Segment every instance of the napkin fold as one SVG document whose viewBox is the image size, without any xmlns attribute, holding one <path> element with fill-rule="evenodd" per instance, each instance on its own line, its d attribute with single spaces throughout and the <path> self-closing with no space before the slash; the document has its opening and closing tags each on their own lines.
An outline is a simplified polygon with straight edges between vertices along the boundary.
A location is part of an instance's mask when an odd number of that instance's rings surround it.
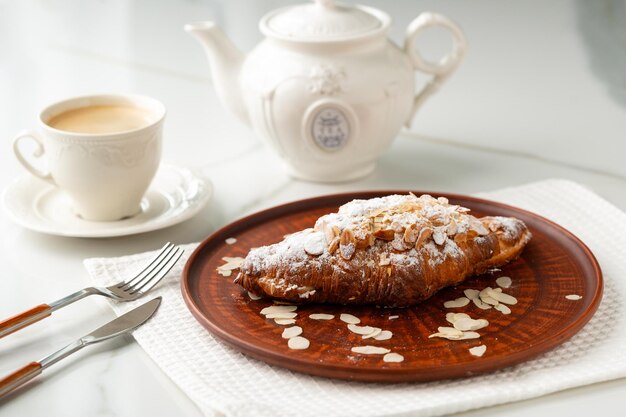
<svg viewBox="0 0 626 417">
<path fill-rule="evenodd" d="M 161 308 L 151 320 L 134 333 L 137 342 L 176 384 L 209 416 L 311 416 L 330 415 L 338 417 L 421 416 L 436 416 L 535 397 L 565 389 L 626 376 L 626 332 L 610 330 L 625 328 L 624 302 L 626 295 L 626 214 L 584 187 L 566 180 L 549 180 L 482 194 L 478 196 L 529 210 L 554 221 L 572 232 L 588 245 L 600 263 L 605 279 L 604 297 L 596 313 L 587 325 L 569 341 L 533 360 L 489 374 L 457 380 L 422 383 L 383 384 L 351 382 L 314 377 L 271 366 L 246 356 L 220 342 L 197 322 L 186 307 L 180 291 L 180 277 L 186 260 L 198 243 L 184 245 L 185 255 L 151 295 L 164 297 Z M 85 260 L 85 266 L 96 285 L 109 285 L 134 272 L 153 256 L 153 252 L 115 258 L 94 258 Z M 140 300 L 130 303 L 110 303 L 116 313 L 121 314 L 146 300 Z"/>
</svg>

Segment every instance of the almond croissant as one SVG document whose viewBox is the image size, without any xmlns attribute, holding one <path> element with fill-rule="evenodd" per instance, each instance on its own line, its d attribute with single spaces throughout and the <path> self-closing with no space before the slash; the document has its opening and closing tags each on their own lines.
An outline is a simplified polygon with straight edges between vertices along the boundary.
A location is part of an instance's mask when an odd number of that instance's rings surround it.
<svg viewBox="0 0 626 417">
<path fill-rule="evenodd" d="M 469 214 L 469 209 L 451 204 L 443 197 L 436 199 L 428 195 L 417 196 L 410 194 L 389 196 L 367 200 L 355 200 L 340 207 L 338 212 L 319 217 L 314 227 L 289 235 L 281 242 L 251 250 L 245 259 L 235 282 L 252 292 L 265 297 L 297 303 L 311 302 L 349 304 L 372 304 L 391 307 L 412 305 L 428 298 L 442 288 L 460 283 L 468 277 L 502 265 L 517 257 L 532 236 L 523 222 L 515 218 L 497 217 L 484 217 L 479 219 Z"/>
</svg>

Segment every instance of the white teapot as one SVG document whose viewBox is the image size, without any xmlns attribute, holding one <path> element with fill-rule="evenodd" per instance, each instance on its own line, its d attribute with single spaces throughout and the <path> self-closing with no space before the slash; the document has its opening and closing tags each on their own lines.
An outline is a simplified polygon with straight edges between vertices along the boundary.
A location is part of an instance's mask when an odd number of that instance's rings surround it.
<svg viewBox="0 0 626 417">
<path fill-rule="evenodd" d="M 284 160 L 290 174 L 301 179 L 330 182 L 352 180 L 366 175 L 375 169 L 377 159 L 388 147 L 403 125 L 409 125 L 417 109 L 447 79 L 463 58 L 466 42 L 459 27 L 442 15 L 424 12 L 411 22 L 407 29 L 404 45 L 401 49 L 386 37 L 391 20 L 386 13 L 370 7 L 339 4 L 329 0 L 318 0 L 314 2 L 278 9 L 264 16 L 260 22 L 260 30 L 267 37 L 245 57 L 212 21 L 187 24 L 184 28 L 201 42 L 208 56 L 217 95 L 224 105 L 255 130 Z M 425 61 L 415 49 L 414 43 L 419 31 L 438 25 L 450 30 L 454 42 L 452 51 L 437 63 Z M 432 79 L 419 93 L 415 94 L 415 69 L 434 75 Z"/>
</svg>

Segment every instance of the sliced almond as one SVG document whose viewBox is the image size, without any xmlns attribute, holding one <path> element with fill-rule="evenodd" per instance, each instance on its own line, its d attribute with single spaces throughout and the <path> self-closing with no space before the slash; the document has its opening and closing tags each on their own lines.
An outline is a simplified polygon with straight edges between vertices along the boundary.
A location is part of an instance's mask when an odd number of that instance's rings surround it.
<svg viewBox="0 0 626 417">
<path fill-rule="evenodd" d="M 571 295 L 566 295 L 565 298 L 569 300 L 576 301 L 582 299 L 583 297 L 579 295 L 575 294 L 569 294 Z"/>
<path fill-rule="evenodd" d="M 222 260 L 226 261 L 226 264 L 220 266 L 216 269 L 218 273 L 224 276 L 230 276 L 232 273 L 232 271 L 240 268 L 244 261 L 244 258 L 238 257 L 223 257 Z"/>
<path fill-rule="evenodd" d="M 229 245 L 232 245 L 236 243 L 237 241 L 237 239 L 232 237 L 225 239 L 225 243 Z"/>
<path fill-rule="evenodd" d="M 359 326 L 355 324 L 348 324 L 347 328 L 352 332 L 361 335 L 367 335 L 373 332 L 379 328 L 368 326 Z"/>
<path fill-rule="evenodd" d="M 297 350 L 302 350 L 307 349 L 310 345 L 310 344 L 309 340 L 305 338 L 300 336 L 295 336 L 297 337 L 290 338 L 288 342 L 288 346 L 290 349 Z"/>
<path fill-rule="evenodd" d="M 512 284 L 512 280 L 510 277 L 506 276 L 503 276 L 496 279 L 496 283 L 499 287 L 504 288 L 509 288 Z"/>
<path fill-rule="evenodd" d="M 297 306 L 293 305 L 274 305 L 263 308 L 260 313 L 264 315 L 275 313 L 277 313 L 292 312 L 297 310 Z"/>
<path fill-rule="evenodd" d="M 339 248 L 340 244 L 340 239 L 339 237 L 335 237 L 330 243 L 328 247 L 328 250 L 330 254 L 334 254 L 337 249 Z"/>
<path fill-rule="evenodd" d="M 433 235 L 433 230 L 429 227 L 425 227 L 420 230 L 418 237 L 415 243 L 415 248 L 418 249 Z"/>
<path fill-rule="evenodd" d="M 228 269 L 223 269 L 217 268 L 217 272 L 221 275 L 227 277 L 228 277 L 232 275 L 232 270 Z"/>
<path fill-rule="evenodd" d="M 471 331 L 478 330 L 482 328 L 486 327 L 490 324 L 487 320 L 483 319 L 461 318 L 455 320 L 453 324 L 456 329 L 463 331 Z"/>
<path fill-rule="evenodd" d="M 479 295 L 480 291 L 475 289 L 468 289 L 464 290 L 464 292 L 465 295 L 468 299 L 473 300 L 479 297 Z"/>
<path fill-rule="evenodd" d="M 248 290 L 248 295 L 250 299 L 256 301 L 256 300 L 260 300 L 262 297 L 255 294 L 249 291 Z"/>
<path fill-rule="evenodd" d="M 433 239 L 436 244 L 441 246 L 442 245 L 446 242 L 447 238 L 445 231 L 440 228 L 437 228 L 433 233 Z"/>
<path fill-rule="evenodd" d="M 282 333 L 282 338 L 286 339 L 290 339 L 294 337 L 299 336 L 303 331 L 301 327 L 299 326 L 292 326 L 294 327 L 289 327 L 284 329 Z"/>
<path fill-rule="evenodd" d="M 356 246 L 354 244 L 342 245 L 340 242 L 339 249 L 340 253 L 342 257 L 346 260 L 350 260 L 354 254 L 356 250 Z"/>
<path fill-rule="evenodd" d="M 508 294 L 502 292 L 494 291 L 490 291 L 489 294 L 490 297 L 498 301 L 498 302 L 510 305 L 514 305 L 518 302 L 516 298 Z"/>
<path fill-rule="evenodd" d="M 399 318 L 399 315 L 392 315 L 388 317 L 389 320 L 393 320 Z"/>
<path fill-rule="evenodd" d="M 406 244 L 402 237 L 402 235 L 398 234 L 391 243 L 392 248 L 398 251 L 402 252 L 408 250 L 409 248 Z"/>
<path fill-rule="evenodd" d="M 479 308 L 485 310 L 493 308 L 491 307 L 493 306 L 484 302 L 479 298 L 474 298 L 476 299 L 472 299 L 472 302 Z"/>
<path fill-rule="evenodd" d="M 458 230 L 458 226 L 454 219 L 451 219 L 449 223 L 446 227 L 445 229 L 445 233 L 450 237 L 456 235 L 456 234 Z"/>
<path fill-rule="evenodd" d="M 345 313 L 342 313 L 340 316 L 340 320 L 346 323 L 351 324 L 356 324 L 360 323 L 360 319 L 357 317 L 353 315 Z"/>
<path fill-rule="evenodd" d="M 374 232 L 373 234 L 376 238 L 387 241 L 391 241 L 394 239 L 395 235 L 395 231 L 392 229 L 382 229 Z"/>
<path fill-rule="evenodd" d="M 511 314 L 511 310 L 507 305 L 503 304 L 499 304 L 493 307 L 495 308 L 495 309 L 506 315 Z"/>
<path fill-rule="evenodd" d="M 453 327 L 441 326 L 437 328 L 439 333 L 454 337 L 461 337 L 463 333 L 463 332 Z"/>
<path fill-rule="evenodd" d="M 350 260 L 354 254 L 356 249 L 356 240 L 353 233 L 350 229 L 345 229 L 341 232 L 339 248 L 341 256 L 346 260 Z"/>
<path fill-rule="evenodd" d="M 310 234 L 305 238 L 304 243 L 304 249 L 309 255 L 318 256 L 324 252 L 326 245 L 324 234 L 320 232 L 315 232 Z"/>
<path fill-rule="evenodd" d="M 489 296 L 484 296 L 486 297 L 481 297 L 481 301 L 482 301 L 487 304 L 494 306 L 498 305 L 499 303 L 499 301 Z"/>
<path fill-rule="evenodd" d="M 470 300 L 465 297 L 461 297 L 454 300 L 452 300 L 444 302 L 444 307 L 447 308 L 458 308 L 463 307 L 469 304 Z"/>
<path fill-rule="evenodd" d="M 310 319 L 317 320 L 330 320 L 334 318 L 334 315 L 321 313 L 317 313 L 315 314 L 310 314 L 309 317 Z"/>
<path fill-rule="evenodd" d="M 294 312 L 288 312 L 284 311 L 286 312 L 281 312 L 269 313 L 265 315 L 266 318 L 271 319 L 292 319 L 296 317 L 298 313 Z"/>
<path fill-rule="evenodd" d="M 360 346 L 352 347 L 351 351 L 355 353 L 366 354 L 386 354 L 390 352 L 390 350 L 386 348 L 379 347 L 367 345 L 365 346 Z"/>
<path fill-rule="evenodd" d="M 456 320 L 463 319 L 471 319 L 471 318 L 468 314 L 462 313 L 447 313 L 446 315 L 446 319 L 449 323 L 454 324 Z"/>
<path fill-rule="evenodd" d="M 465 331 L 461 337 L 457 340 L 464 340 L 480 338 L 480 334 L 476 332 L 472 331 Z"/>
<path fill-rule="evenodd" d="M 484 345 L 478 345 L 480 346 L 473 347 L 469 349 L 469 351 L 472 355 L 480 357 L 482 357 L 486 351 L 487 347 Z"/>
<path fill-rule="evenodd" d="M 362 339 L 375 338 L 381 334 L 382 333 L 382 329 L 375 327 L 374 326 L 374 330 L 370 333 L 362 336 Z"/>
<path fill-rule="evenodd" d="M 384 362 L 391 363 L 396 363 L 403 362 L 405 358 L 401 355 L 397 353 L 392 352 L 384 355 L 383 360 Z"/>
<path fill-rule="evenodd" d="M 276 324 L 281 325 L 290 325 L 295 323 L 296 322 L 295 319 L 287 319 L 275 318 L 274 320 Z"/>
<path fill-rule="evenodd" d="M 322 231 L 328 244 L 330 244 L 334 239 L 337 236 L 333 227 L 325 222 L 323 222 L 322 225 Z"/>
<path fill-rule="evenodd" d="M 411 224 L 405 229 L 404 233 L 403 238 L 405 242 L 409 244 L 414 245 L 417 239 L 419 234 L 419 230 L 417 226 L 415 224 Z"/>
<path fill-rule="evenodd" d="M 393 333 L 391 331 L 387 330 L 382 330 L 380 333 L 375 336 L 374 335 L 374 339 L 379 341 L 388 340 L 392 338 L 393 337 Z"/>
</svg>

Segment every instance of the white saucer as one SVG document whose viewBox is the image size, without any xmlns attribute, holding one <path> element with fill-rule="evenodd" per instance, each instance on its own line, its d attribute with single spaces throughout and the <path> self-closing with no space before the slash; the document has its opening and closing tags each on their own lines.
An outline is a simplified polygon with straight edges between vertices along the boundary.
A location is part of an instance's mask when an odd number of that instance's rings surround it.
<svg viewBox="0 0 626 417">
<path fill-rule="evenodd" d="M 121 236 L 146 232 L 164 228 L 181 222 L 190 218 L 199 212 L 210 199 L 213 187 L 209 180 L 189 169 L 162 164 L 141 204 L 142 212 L 132 217 L 114 222 L 96 222 L 84 220 L 74 214 L 68 197 L 57 188 L 28 174 L 20 177 L 5 189 L 2 196 L 2 202 L 5 210 L 12 220 L 23 227 L 39 232 L 55 235 L 77 237 L 108 237 Z"/>
</svg>

